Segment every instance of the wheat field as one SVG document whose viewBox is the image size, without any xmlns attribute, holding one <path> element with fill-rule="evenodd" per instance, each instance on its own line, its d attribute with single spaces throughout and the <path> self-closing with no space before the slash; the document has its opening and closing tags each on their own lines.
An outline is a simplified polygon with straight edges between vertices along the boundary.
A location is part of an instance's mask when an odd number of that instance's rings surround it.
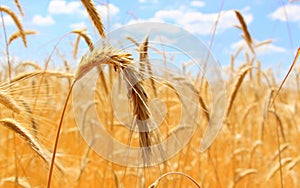
<svg viewBox="0 0 300 188">
<path fill-rule="evenodd" d="M 2 26 L 6 41 L 0 41 L 5 44 L 7 50 L 0 55 L 4 62 L 0 74 L 0 187 L 137 187 L 224 187 L 299 187 L 300 183 L 300 135 L 300 117 L 298 116 L 300 100 L 299 66 L 295 66 L 300 50 L 292 63 L 295 73 L 288 76 L 285 82 L 277 83 L 273 70 L 263 70 L 254 52 L 256 47 L 265 44 L 254 44 L 242 14 L 237 10 L 235 12 L 240 31 L 251 52 L 242 49 L 232 53 L 230 66 L 222 68 L 222 72 L 226 77 L 226 102 L 221 130 L 211 134 L 218 134 L 216 138 L 212 137 L 208 138 L 212 143 L 208 149 L 201 151 L 200 146 L 211 117 L 213 105 L 210 84 L 205 78 L 187 71 L 189 64 L 182 64 L 181 77 L 175 79 L 179 80 L 188 78 L 188 84 L 196 89 L 191 96 L 185 92 L 187 98 L 195 97 L 199 111 L 196 118 L 195 131 L 185 147 L 169 159 L 152 166 L 148 166 L 157 156 L 147 149 L 143 149 L 158 143 L 173 134 L 184 138 L 185 127 L 177 128 L 185 107 L 181 105 L 181 101 L 173 86 L 167 83 L 164 74 L 155 77 L 156 64 L 148 60 L 154 47 L 148 41 L 151 36 L 146 33 L 143 41 L 136 41 L 133 35 L 127 37 L 137 51 L 128 52 L 105 45 L 99 47 L 89 36 L 87 31 L 80 28 L 69 32 L 77 37 L 71 53 L 75 58 L 78 54 L 78 44 L 80 40 L 84 41 L 91 52 L 80 61 L 78 67 L 71 67 L 67 59 L 62 58 L 63 65 L 53 70 L 50 65 L 51 55 L 40 62 L 23 61 L 13 62 L 9 57 L 10 44 L 15 40 L 22 40 L 24 47 L 28 46 L 27 35 L 33 35 L 38 32 L 24 29 L 18 15 L 24 13 L 18 0 L 15 0 L 16 6 L 21 13 L 16 14 L 10 7 L 1 6 L 0 11 L 11 16 L 18 30 L 14 33 L 6 33 Z M 136 167 L 120 165 L 105 159 L 90 147 L 91 143 L 83 138 L 76 121 L 76 113 L 74 101 L 81 99 L 73 92 L 82 79 L 96 66 L 99 76 L 96 82 L 96 93 L 91 103 L 80 106 L 84 119 L 83 124 L 89 129 L 90 108 L 95 108 L 102 125 L 109 134 L 120 142 L 141 149 L 142 166 Z M 125 105 L 112 98 L 114 92 L 124 94 L 134 119 L 142 120 L 149 119 L 153 110 L 148 102 L 155 98 L 160 98 L 167 112 L 157 132 L 146 126 L 146 131 L 135 132 L 125 128 L 114 112 L 113 104 L 120 108 Z M 103 39 L 106 35 L 103 24 L 92 0 L 81 0 L 96 30 Z M 235 62 L 237 54 L 244 54 L 244 62 L 240 65 Z M 141 121 L 135 121 L 136 130 L 145 128 Z M 146 75 L 150 78 L 142 81 L 136 80 L 139 75 Z M 172 73 L 162 66 L 158 69 L 170 76 Z M 158 102 L 154 108 L 163 111 L 162 104 Z M 161 58 L 169 53 L 160 51 Z M 113 148 L 112 153 L 124 152 Z"/>
</svg>

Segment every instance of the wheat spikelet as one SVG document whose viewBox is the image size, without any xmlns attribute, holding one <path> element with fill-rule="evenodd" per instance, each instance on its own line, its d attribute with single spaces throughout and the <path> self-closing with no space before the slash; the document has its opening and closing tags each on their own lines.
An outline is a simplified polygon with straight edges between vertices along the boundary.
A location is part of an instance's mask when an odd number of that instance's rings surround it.
<svg viewBox="0 0 300 188">
<path fill-rule="evenodd" d="M 97 29 L 100 35 L 100 36 L 105 37 L 104 28 L 100 15 L 99 15 L 95 5 L 93 1 L 94 0 L 81 0 L 82 3 L 86 9 L 94 25 Z"/>
<path fill-rule="evenodd" d="M 236 80 L 233 85 L 233 89 L 230 96 L 229 101 L 228 108 L 227 106 L 226 113 L 226 117 L 228 117 L 232 108 L 235 98 L 242 83 L 247 73 L 252 67 L 250 66 L 243 68 L 240 72 L 237 79 Z"/>
<path fill-rule="evenodd" d="M 14 0 L 14 2 L 18 9 L 21 15 L 24 16 L 24 13 L 21 6 L 19 2 L 19 0 Z"/>
<path fill-rule="evenodd" d="M 12 110 L 13 111 L 18 114 L 21 112 L 21 108 L 19 106 L 15 101 L 15 100 L 11 98 L 12 97 L 7 94 L 1 91 L 0 92 L 0 103 L 7 107 L 7 108 Z"/>
<path fill-rule="evenodd" d="M 27 43 L 26 36 L 24 33 L 24 31 L 22 25 L 20 21 L 14 12 L 9 8 L 5 6 L 1 5 L 0 7 L 0 11 L 4 12 L 11 16 L 11 17 L 15 23 L 17 27 L 18 28 L 23 42 L 25 47 L 27 47 Z"/>
<path fill-rule="evenodd" d="M 48 164 L 50 164 L 50 158 L 51 160 L 50 154 L 47 150 L 43 149 L 43 148 L 27 130 L 18 122 L 11 118 L 5 118 L 0 120 L 0 124 L 9 129 L 13 131 L 22 137 L 25 141 L 29 143 L 32 149 Z M 57 167 L 63 172 L 63 170 L 62 166 L 58 163 L 56 163 Z"/>
<path fill-rule="evenodd" d="M 245 40 L 247 44 L 252 52 L 253 54 L 254 52 L 254 50 L 252 46 L 252 39 L 247 27 L 247 26 L 242 15 L 239 11 L 235 10 L 235 13 L 241 25 L 242 30 L 244 34 L 243 37 Z"/>
<path fill-rule="evenodd" d="M 39 33 L 33 30 L 29 30 L 21 31 L 19 30 L 15 32 L 10 36 L 8 43 L 9 44 L 19 37 L 22 37 L 24 35 L 32 35 L 37 34 Z"/>
</svg>

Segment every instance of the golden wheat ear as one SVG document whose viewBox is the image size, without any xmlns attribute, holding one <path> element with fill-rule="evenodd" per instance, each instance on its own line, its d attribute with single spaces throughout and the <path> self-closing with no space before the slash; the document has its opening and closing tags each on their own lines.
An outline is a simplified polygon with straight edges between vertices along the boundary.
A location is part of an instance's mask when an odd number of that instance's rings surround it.
<svg viewBox="0 0 300 188">
<path fill-rule="evenodd" d="M 253 54 L 255 54 L 255 52 L 252 46 L 253 41 L 245 21 L 244 20 L 243 16 L 242 15 L 239 11 L 235 10 L 236 17 L 237 17 L 241 25 L 240 29 L 241 28 L 243 32 L 243 33 L 242 37 L 244 38 L 248 46 Z"/>
<path fill-rule="evenodd" d="M 25 15 L 20 3 L 19 0 L 14 0 L 14 2 L 18 9 L 21 15 L 24 17 Z"/>
<path fill-rule="evenodd" d="M 99 14 L 93 1 L 94 0 L 81 0 L 82 3 L 86 9 L 94 25 L 98 31 L 101 37 L 102 35 L 103 39 L 105 37 L 104 26 L 102 22 L 102 20 Z"/>
<path fill-rule="evenodd" d="M 16 39 L 23 36 L 24 35 L 34 35 L 39 33 L 33 30 L 26 30 L 22 32 L 19 30 L 15 32 L 10 36 L 10 37 L 8 41 L 8 44 L 10 44 Z"/>
<path fill-rule="evenodd" d="M 9 109 L 18 114 L 20 113 L 21 109 L 14 99 L 11 96 L 4 92 L 0 91 L 0 103 L 2 104 Z"/>
<path fill-rule="evenodd" d="M 50 156 L 50 152 L 44 149 L 36 140 L 30 133 L 27 129 L 26 129 L 17 121 L 11 118 L 5 118 L 0 120 L 0 124 L 5 127 L 13 131 L 23 138 L 26 142 L 30 144 L 31 148 L 39 155 L 37 156 L 41 157 L 49 166 L 51 158 Z M 63 167 L 58 163 L 56 163 L 56 165 L 61 172 L 63 172 Z"/>
<path fill-rule="evenodd" d="M 0 7 L 0 11 L 3 12 L 4 12 L 10 16 L 13 20 L 17 27 L 19 31 L 23 42 L 25 47 L 27 47 L 27 44 L 26 35 L 25 35 L 23 27 L 19 19 L 15 13 L 8 7 L 1 5 Z"/>
</svg>

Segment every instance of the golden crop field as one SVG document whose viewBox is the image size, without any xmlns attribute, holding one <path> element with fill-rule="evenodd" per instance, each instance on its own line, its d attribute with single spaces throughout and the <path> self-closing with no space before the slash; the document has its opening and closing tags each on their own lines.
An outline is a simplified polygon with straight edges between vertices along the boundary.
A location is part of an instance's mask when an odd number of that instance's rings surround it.
<svg viewBox="0 0 300 188">
<path fill-rule="evenodd" d="M 83 56 L 76 69 L 62 56 L 63 66 L 53 69 L 51 65 L 51 55 L 37 62 L 9 59 L 10 45 L 14 40 L 21 40 L 27 47 L 28 37 L 37 33 L 24 27 L 18 15 L 9 7 L 1 6 L 0 11 L 12 18 L 17 29 L 16 33 L 7 33 L 3 24 L 2 29 L 5 36 L 5 52 L 1 53 L 2 65 L 0 77 L 0 187 L 125 187 L 197 187 L 208 188 L 259 187 L 300 187 L 300 115 L 299 66 L 294 66 L 294 74 L 288 76 L 282 87 L 275 81 L 274 70 L 262 70 L 260 58 L 242 49 L 232 53 L 230 66 L 220 70 L 225 78 L 223 83 L 212 83 L 199 72 L 188 71 L 192 63 L 182 63 L 178 74 L 167 66 L 168 62 L 160 61 L 161 65 L 151 61 L 151 56 L 154 52 L 163 60 L 169 53 L 155 47 L 151 42 L 151 34 L 145 32 L 143 41 L 136 40 L 134 36 L 128 36 L 127 40 L 132 44 L 134 50 L 128 51 L 110 45 L 109 40 L 105 40 L 106 35 L 103 24 L 92 0 L 80 0 L 95 28 L 103 39 L 103 44 L 98 45 L 89 36 L 86 30 L 75 29 L 69 33 L 77 37 L 72 55 L 77 57 L 79 40 L 84 41 L 91 52 Z M 235 11 L 236 18 L 240 24 L 238 27 L 249 48 L 254 52 L 255 48 L 273 42 L 268 40 L 255 45 L 243 17 L 239 11 Z M 222 87 L 224 83 L 225 91 L 216 100 L 212 87 Z M 235 62 L 238 54 L 244 54 L 244 62 L 240 65 Z M 174 137 L 175 141 L 162 146 L 162 142 Z M 87 78 L 93 70 L 97 76 L 95 80 Z M 99 124 L 107 134 L 97 134 Z M 23 7 L 15 0 L 16 6 L 21 13 Z M 94 90 L 90 97 L 86 96 L 92 86 Z M 291 64 L 296 63 L 300 50 Z M 94 81 L 95 85 L 88 85 L 89 81 Z M 121 143 L 120 147 L 112 142 Z M 99 122 L 93 121 L 96 116 Z M 191 138 L 185 138 L 191 133 Z M 222 98 L 226 99 L 223 105 Z"/>
</svg>

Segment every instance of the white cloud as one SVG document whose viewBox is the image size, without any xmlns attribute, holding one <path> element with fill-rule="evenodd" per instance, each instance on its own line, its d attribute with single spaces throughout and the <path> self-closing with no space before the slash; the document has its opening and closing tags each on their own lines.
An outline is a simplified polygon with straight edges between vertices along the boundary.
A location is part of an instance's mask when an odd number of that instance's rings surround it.
<svg viewBox="0 0 300 188">
<path fill-rule="evenodd" d="M 73 29 L 78 29 L 87 28 L 87 27 L 85 23 L 86 22 L 80 22 L 76 23 L 70 24 L 70 28 Z"/>
<path fill-rule="evenodd" d="M 154 18 L 166 21 L 170 21 L 183 27 L 193 33 L 201 34 L 202 35 L 206 35 L 211 34 L 214 25 L 218 17 L 218 13 L 203 13 L 198 11 L 184 10 L 160 10 L 155 13 Z M 231 28 L 235 25 L 239 24 L 239 23 L 233 10 L 226 11 L 222 11 L 220 19 L 217 28 L 217 32 L 222 32 L 227 29 Z M 247 7 L 243 13 L 243 16 L 245 21 L 248 25 L 252 22 L 253 18 L 252 14 L 248 13 Z"/>
<path fill-rule="evenodd" d="M 300 5 L 292 4 L 286 4 L 288 5 L 282 6 L 280 7 L 270 14 L 269 15 L 270 18 L 274 20 L 287 21 L 285 13 L 286 14 L 287 14 L 288 21 L 290 21 L 295 22 L 300 21 Z"/>
<path fill-rule="evenodd" d="M 287 51 L 286 49 L 279 46 L 277 46 L 271 43 L 267 44 L 265 44 L 254 48 L 255 53 L 258 55 L 264 55 L 278 53 L 283 53 Z M 248 53 L 252 53 L 251 52 L 248 46 L 245 41 L 246 40 L 239 40 L 239 41 L 232 44 L 231 47 L 232 50 L 235 51 L 240 48 L 242 48 L 248 52 Z M 257 44 L 261 41 L 255 41 L 254 44 Z"/>
<path fill-rule="evenodd" d="M 205 2 L 201 1 L 192 1 L 191 4 L 191 6 L 196 7 L 204 7 L 205 6 Z"/>
<path fill-rule="evenodd" d="M 55 24 L 55 23 L 54 19 L 50 16 L 49 15 L 45 17 L 44 17 L 40 15 L 35 15 L 32 20 L 32 23 L 36 25 L 42 26 L 46 26 Z"/>
<path fill-rule="evenodd" d="M 81 3 L 79 2 L 81 1 L 72 1 L 68 2 L 65 0 L 51 0 L 48 7 L 48 10 L 50 14 L 78 14 L 84 17 L 88 17 L 88 15 L 85 9 Z M 97 5 L 96 7 L 101 16 L 105 19 L 106 18 L 108 14 L 108 10 L 109 10 L 109 14 L 111 17 L 114 16 L 120 12 L 120 10 L 116 5 L 112 4 L 100 4 L 102 5 Z"/>
<path fill-rule="evenodd" d="M 48 10 L 50 14 L 78 14 L 78 13 L 82 14 L 83 12 L 83 5 L 78 1 L 74 1 L 68 2 L 64 0 L 51 0 L 48 7 Z"/>
<path fill-rule="evenodd" d="M 159 1 L 157 0 L 138 0 L 139 3 L 157 3 Z"/>
<path fill-rule="evenodd" d="M 109 10 L 109 13 L 110 17 L 114 16 L 119 13 L 120 9 L 116 6 L 113 4 L 109 4 L 107 5 L 97 5 L 96 7 L 98 11 L 101 15 L 101 16 L 106 17 L 107 17 L 108 13 Z"/>
</svg>

